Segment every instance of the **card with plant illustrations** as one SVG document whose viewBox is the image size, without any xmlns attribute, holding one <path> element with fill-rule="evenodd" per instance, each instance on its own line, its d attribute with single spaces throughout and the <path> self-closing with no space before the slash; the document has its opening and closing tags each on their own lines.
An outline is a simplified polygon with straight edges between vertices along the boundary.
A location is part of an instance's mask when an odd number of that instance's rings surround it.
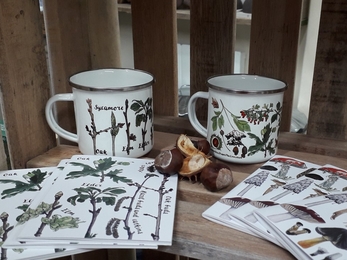
<svg viewBox="0 0 347 260">
<path fill-rule="evenodd" d="M 107 244 L 127 243 L 161 245 L 171 245 L 175 210 L 177 186 L 177 176 L 164 175 L 155 170 L 152 159 L 138 159 L 117 157 L 76 155 L 72 157 L 69 163 L 63 170 L 48 192 L 33 201 L 26 213 L 18 219 L 19 223 L 23 222 L 23 227 L 17 239 L 29 243 L 33 241 L 46 243 L 52 241 L 70 244 L 74 243 L 87 248 L 92 247 L 93 243 L 98 244 L 102 243 Z"/>
<path fill-rule="evenodd" d="M 0 174 L 0 246 L 0 260 L 11 259 L 45 259 L 54 258 L 70 254 L 73 254 L 85 251 L 80 249 L 76 250 L 56 249 L 52 247 L 44 249 L 29 249 L 21 247 L 19 242 L 15 242 L 13 248 L 6 248 L 4 245 L 18 229 L 17 220 L 22 217 L 28 208 L 32 200 L 40 193 L 43 188 L 51 185 L 56 175 L 59 174 L 56 167 L 47 167 L 43 168 L 37 168 L 14 170 L 1 171 Z"/>
</svg>

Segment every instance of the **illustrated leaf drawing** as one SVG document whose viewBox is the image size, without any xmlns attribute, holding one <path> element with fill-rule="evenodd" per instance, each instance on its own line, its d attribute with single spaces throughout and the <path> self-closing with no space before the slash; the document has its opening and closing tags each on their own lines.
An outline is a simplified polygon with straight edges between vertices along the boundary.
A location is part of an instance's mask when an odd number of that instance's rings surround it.
<svg viewBox="0 0 347 260">
<path fill-rule="evenodd" d="M 66 179 L 77 178 L 86 176 L 101 177 L 100 183 L 104 181 L 105 174 L 105 170 L 106 171 L 116 164 L 117 162 L 115 159 L 114 162 L 110 156 L 109 158 L 105 158 L 93 161 L 95 168 L 92 167 L 88 165 L 80 163 L 72 163 L 72 165 L 77 166 L 81 166 L 83 170 L 77 171 L 73 171 L 67 174 L 67 175 Z"/>
<path fill-rule="evenodd" d="M 63 216 L 56 214 L 50 218 L 46 218 L 44 217 L 41 219 L 42 223 L 49 225 L 50 227 L 53 231 L 57 231 L 61 229 L 72 228 L 78 228 L 78 224 L 81 223 L 85 222 L 80 220 L 78 217 L 76 218 L 69 216 Z"/>
<path fill-rule="evenodd" d="M 250 126 L 248 122 L 244 120 L 240 120 L 236 117 L 233 117 L 233 120 L 238 129 L 243 132 L 247 132 L 251 131 L 251 130 Z"/>
<path fill-rule="evenodd" d="M 143 114 L 139 114 L 137 115 L 136 116 L 136 126 L 139 127 L 143 121 L 144 122 L 145 122 L 146 116 Z"/>
<path fill-rule="evenodd" d="M 111 171 L 106 174 L 105 173 L 105 177 L 110 177 L 113 181 L 117 183 L 120 182 L 127 183 L 132 182 L 132 180 L 127 178 L 124 176 L 119 176 L 119 174 L 123 172 L 122 171 L 121 169 L 116 169 Z"/>
<path fill-rule="evenodd" d="M 114 205 L 116 200 L 115 197 L 102 197 L 102 201 L 107 205 L 112 205 L 112 206 Z"/>
<path fill-rule="evenodd" d="M 273 142 L 273 140 L 271 140 L 269 141 L 272 130 L 270 124 L 267 124 L 261 131 L 261 137 L 259 137 L 252 133 L 248 133 L 248 134 L 250 138 L 255 140 L 255 145 L 250 146 L 248 150 L 249 154 L 252 155 L 260 151 L 265 152 L 265 155 L 267 151 L 271 154 L 273 154 L 275 150 L 272 146 Z"/>
<path fill-rule="evenodd" d="M 110 187 L 105 189 L 101 192 L 104 194 L 106 194 L 112 196 L 116 196 L 118 195 L 127 192 L 122 188 L 115 187 Z"/>
<path fill-rule="evenodd" d="M 272 115 L 271 119 L 271 123 L 273 123 L 277 120 L 278 116 L 278 114 L 273 114 L 275 115 Z"/>
<path fill-rule="evenodd" d="M 147 128 L 147 124 L 148 120 L 152 120 L 153 115 L 152 104 L 152 98 L 147 98 L 146 102 L 145 103 L 141 100 L 133 100 L 133 102 L 130 108 L 130 109 L 134 111 L 136 116 L 135 121 L 135 123 L 136 127 L 140 127 L 143 122 L 143 126 L 141 130 L 142 134 L 142 142 L 141 147 L 142 145 L 143 150 L 145 150 L 146 143 L 145 136 L 146 138 Z"/>
<path fill-rule="evenodd" d="M 77 166 L 81 166 L 83 169 L 80 171 L 73 171 L 67 174 L 67 175 L 66 179 L 70 179 L 77 178 L 89 175 L 90 176 L 98 177 L 99 176 L 98 172 L 95 168 L 91 167 L 88 165 L 80 163 L 72 162 L 71 163 L 72 165 Z"/>
<path fill-rule="evenodd" d="M 103 190 L 93 187 L 80 187 L 73 190 L 77 192 L 77 195 L 71 196 L 66 200 L 75 206 L 76 202 L 83 203 L 88 199 L 92 205 L 92 209 L 88 211 L 92 214 L 92 219 L 90 223 L 87 231 L 84 238 L 92 238 L 96 236 L 96 234 L 92 234 L 92 229 L 95 222 L 102 208 L 97 208 L 96 204 L 103 202 L 107 205 L 114 205 L 116 201 L 116 196 L 126 192 L 123 188 L 114 187 L 110 187 Z"/>
<path fill-rule="evenodd" d="M 97 170 L 99 171 L 103 171 L 107 170 L 113 166 L 117 161 L 113 161 L 111 157 L 107 158 L 105 158 L 98 160 L 94 161 L 94 165 L 95 165 Z"/>
<path fill-rule="evenodd" d="M 0 183 L 6 183 L 4 184 L 11 183 L 16 187 L 12 188 L 6 189 L 2 191 L 1 195 L 3 195 L 2 199 L 8 198 L 27 191 L 37 191 L 41 190 L 41 186 L 40 185 L 45 178 L 47 177 L 48 173 L 46 172 L 42 172 L 42 171 L 38 169 L 28 173 L 29 174 L 23 175 L 23 177 L 27 182 L 15 180 L 11 180 L 5 179 L 0 180 Z"/>
<path fill-rule="evenodd" d="M 16 217 L 16 221 L 18 222 L 24 213 L 29 207 L 29 204 L 24 204 L 15 208 L 23 211 L 23 213 Z"/>
<path fill-rule="evenodd" d="M 28 183 L 34 183 L 32 184 L 40 185 L 46 177 L 48 173 L 47 172 L 43 172 L 39 169 L 35 170 L 31 172 L 29 172 L 26 174 L 22 176 L 30 182 Z"/>
<path fill-rule="evenodd" d="M 140 113 L 142 109 L 142 108 L 144 105 L 142 101 L 140 100 L 135 100 L 134 104 L 133 102 L 132 105 L 131 104 L 130 109 L 136 112 L 136 114 Z"/>
</svg>

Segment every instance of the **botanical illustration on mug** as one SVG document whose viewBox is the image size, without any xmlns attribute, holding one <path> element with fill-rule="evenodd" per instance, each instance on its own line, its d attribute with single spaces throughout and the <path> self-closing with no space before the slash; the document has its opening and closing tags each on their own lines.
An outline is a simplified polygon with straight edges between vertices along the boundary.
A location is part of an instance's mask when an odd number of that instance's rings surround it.
<svg viewBox="0 0 347 260">
<path fill-rule="evenodd" d="M 152 125 L 153 116 L 152 103 L 152 98 L 149 97 L 145 102 L 142 100 L 133 100 L 130 109 L 134 112 L 135 118 L 129 111 L 129 100 L 125 99 L 125 107 L 122 106 L 115 109 L 115 107 L 103 107 L 95 106 L 93 111 L 93 106 L 92 99 L 88 98 L 86 101 L 88 105 L 88 111 L 91 121 L 90 126 L 86 125 L 85 128 L 92 140 L 94 154 L 103 154 L 107 155 L 107 151 L 103 149 L 98 149 L 97 144 L 97 137 L 100 135 L 110 134 L 111 138 L 112 156 L 116 156 L 116 138 L 120 131 L 125 131 L 127 140 L 127 145 L 122 147 L 122 151 L 126 152 L 128 156 L 131 150 L 134 150 L 134 146 L 133 142 L 139 141 L 138 148 L 145 150 L 145 148 L 148 144 L 153 143 L 153 127 L 150 128 L 150 132 L 149 139 L 151 140 L 146 139 L 147 135 L 147 126 L 148 124 Z M 95 122 L 95 113 L 109 109 L 110 113 L 110 125 L 103 129 L 98 129 L 98 128 Z M 141 128 L 141 139 L 133 132 L 134 128 L 130 126 L 134 125 L 137 128 Z M 121 119 L 116 117 L 114 110 L 121 110 L 123 115 Z"/>
<path fill-rule="evenodd" d="M 213 106 L 213 112 L 215 114 L 211 117 L 213 133 L 210 138 L 211 149 L 216 153 L 222 154 L 222 149 L 227 149 L 230 153 L 224 155 L 240 159 L 244 158 L 247 156 L 252 156 L 257 153 L 264 153 L 264 157 L 275 154 L 277 145 L 277 138 L 271 133 L 276 133 L 279 131 L 280 121 L 280 117 L 282 109 L 282 105 L 280 101 L 275 105 L 271 103 L 261 105 L 259 104 L 255 104 L 250 107 L 243 109 L 239 111 L 240 115 L 237 115 L 231 111 L 224 105 L 222 100 L 218 100 L 212 97 L 211 105 Z M 254 140 L 254 144 L 247 146 L 242 140 L 248 136 L 250 139 Z M 262 127 L 253 127 L 253 130 L 251 125 L 256 126 L 264 126 Z"/>
</svg>

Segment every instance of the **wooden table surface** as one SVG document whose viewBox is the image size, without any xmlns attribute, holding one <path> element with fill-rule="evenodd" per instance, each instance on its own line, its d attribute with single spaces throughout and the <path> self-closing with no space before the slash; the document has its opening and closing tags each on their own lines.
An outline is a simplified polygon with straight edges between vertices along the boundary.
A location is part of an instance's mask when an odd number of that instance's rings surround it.
<svg viewBox="0 0 347 260">
<path fill-rule="evenodd" d="M 295 259 L 289 252 L 267 241 L 207 220 L 202 217 L 202 213 L 222 196 L 238 184 L 263 163 L 247 165 L 235 164 L 229 164 L 233 172 L 234 180 L 232 184 L 225 190 L 214 193 L 207 191 L 200 183 L 192 183 L 187 180 L 180 180 L 178 187 L 178 198 L 176 208 L 176 216 L 174 226 L 173 246 L 160 246 L 158 250 L 178 255 L 200 259 L 251 259 L 264 260 L 279 259 L 283 260 L 290 259 Z M 48 152 L 29 161 L 26 167 L 32 167 L 55 166 L 62 158 L 68 158 L 75 154 L 79 153 L 78 148 L 73 146 L 58 146 Z M 279 150 L 278 154 L 289 156 L 322 165 L 328 163 L 342 168 L 347 169 L 347 160 L 340 158 L 293 151 Z M 178 135 L 160 132 L 154 132 L 155 143 L 152 150 L 146 157 L 155 157 L 161 150 L 174 145 Z"/>
</svg>

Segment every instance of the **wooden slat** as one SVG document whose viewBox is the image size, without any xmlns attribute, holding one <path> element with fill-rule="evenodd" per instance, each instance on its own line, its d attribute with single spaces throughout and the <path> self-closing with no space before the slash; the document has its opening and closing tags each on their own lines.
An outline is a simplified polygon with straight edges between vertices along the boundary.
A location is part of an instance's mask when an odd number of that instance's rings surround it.
<svg viewBox="0 0 347 260">
<path fill-rule="evenodd" d="M 42 18 L 40 13 L 38 0 L 34 1 L 19 0 L 17 1 L 5 0 L 0 2 L 0 78 L 2 95 L 3 111 L 7 133 L 8 143 L 10 150 L 11 163 L 13 168 L 24 168 L 27 161 L 32 158 L 46 151 L 55 145 L 55 141 L 54 136 L 46 123 L 44 115 L 44 108 L 49 96 L 49 84 L 42 26 Z"/>
<path fill-rule="evenodd" d="M 347 3 L 343 0 L 323 0 L 322 5 L 322 10 L 318 38 L 316 58 L 310 107 L 308 125 L 308 134 L 312 136 L 336 139 L 347 139 L 347 115 L 347 55 L 347 25 L 346 21 Z"/>
<path fill-rule="evenodd" d="M 118 17 L 117 0 L 111 0 L 100 1 L 96 0 L 84 1 L 80 0 L 44 0 L 44 12 L 48 49 L 51 80 L 53 87 L 55 93 L 62 93 L 71 92 L 71 88 L 68 83 L 69 77 L 74 73 L 86 70 L 100 68 L 120 67 L 120 59 L 119 52 L 120 46 Z M 73 105 L 72 102 L 60 102 L 57 105 L 57 115 L 59 124 L 67 130 L 75 132 L 75 125 Z"/>
<path fill-rule="evenodd" d="M 177 33 L 176 10 L 176 1 L 172 0 L 153 0 L 149 2 L 141 0 L 131 0 L 132 18 L 133 41 L 134 57 L 134 62 L 135 68 L 147 71 L 153 74 L 155 79 L 155 83 L 153 87 L 153 94 L 154 114 L 158 115 L 177 116 L 178 112 L 178 100 L 177 57 Z"/>
<path fill-rule="evenodd" d="M 8 168 L 7 160 L 7 156 L 5 152 L 4 143 L 0 138 L 0 170 L 7 170 Z"/>
<path fill-rule="evenodd" d="M 174 226 L 174 234 L 172 246 L 168 247 L 160 246 L 159 250 L 166 252 L 192 257 L 199 259 L 226 259 L 249 260 L 290 260 L 295 259 L 290 253 L 283 249 L 259 238 L 249 235 L 202 218 L 201 214 L 210 206 L 184 201 L 178 201 L 176 207 L 176 216 Z"/>
<path fill-rule="evenodd" d="M 190 93 L 191 95 L 199 91 L 208 91 L 206 80 L 211 76 L 219 74 L 228 74 L 233 73 L 235 36 L 236 34 L 236 1 L 224 0 L 218 0 L 218 5 L 215 0 L 191 0 L 191 6 L 190 10 L 191 14 L 190 44 Z M 207 119 L 207 102 L 197 102 L 197 115 L 199 119 Z"/>
<path fill-rule="evenodd" d="M 285 93 L 283 107 L 281 125 L 280 130 L 289 131 L 290 127 L 294 89 L 296 65 L 301 13 L 302 0 L 254 0 L 252 14 L 249 65 L 249 73 L 276 78 L 281 80 L 287 83 L 288 87 Z"/>
</svg>

